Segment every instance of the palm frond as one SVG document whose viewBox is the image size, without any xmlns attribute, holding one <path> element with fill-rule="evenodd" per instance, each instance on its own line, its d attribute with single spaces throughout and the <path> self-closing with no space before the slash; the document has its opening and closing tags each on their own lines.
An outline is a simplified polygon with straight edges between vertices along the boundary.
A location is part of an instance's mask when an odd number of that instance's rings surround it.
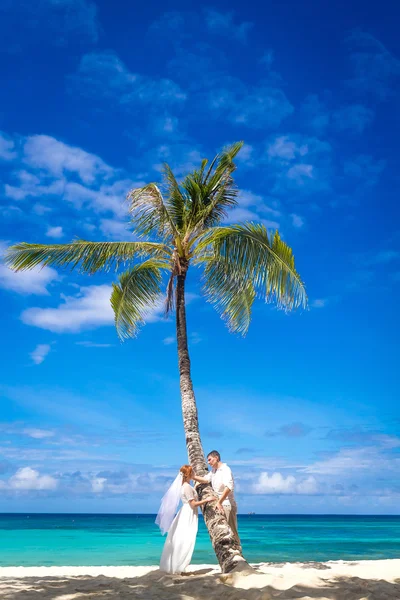
<svg viewBox="0 0 400 600">
<path fill-rule="evenodd" d="M 251 281 L 247 280 L 243 280 L 238 284 L 236 273 L 227 262 L 216 259 L 211 259 L 206 264 L 204 272 L 204 277 L 205 283 L 203 289 L 207 299 L 215 308 L 227 325 L 230 332 L 239 333 L 244 336 L 247 332 L 250 325 L 252 307 L 255 297 L 255 292 Z"/>
<path fill-rule="evenodd" d="M 81 272 L 92 274 L 100 270 L 108 271 L 112 269 L 116 270 L 121 266 L 139 257 L 152 257 L 167 258 L 171 255 L 169 249 L 165 244 L 142 241 L 136 242 L 94 242 L 82 240 L 77 240 L 67 244 L 54 244 L 50 245 L 21 243 L 9 247 L 4 258 L 6 264 L 15 271 L 22 271 L 31 269 L 40 265 L 44 266 L 69 267 L 74 270 L 78 265 Z"/>
<path fill-rule="evenodd" d="M 164 178 L 164 183 L 167 191 L 166 200 L 166 207 L 171 219 L 173 222 L 177 231 L 181 233 L 184 233 L 187 217 L 187 209 L 186 200 L 174 175 L 169 165 L 165 163 L 163 172 Z"/>
<path fill-rule="evenodd" d="M 158 187 L 155 183 L 151 183 L 143 187 L 135 189 L 130 191 L 127 197 L 129 204 L 129 211 L 131 215 L 131 220 L 136 234 L 143 236 L 157 235 L 162 239 L 179 236 L 176 226 L 166 206 L 162 195 Z"/>
<path fill-rule="evenodd" d="M 237 197 L 239 192 L 236 186 L 232 175 L 237 166 L 233 161 L 243 145 L 243 142 L 238 142 L 224 150 L 221 154 L 216 156 L 212 162 L 208 171 L 200 186 L 201 192 L 201 202 L 197 203 L 195 213 L 195 219 L 192 215 L 191 222 L 195 224 L 195 236 L 201 229 L 214 226 L 221 222 L 227 215 L 228 209 L 237 205 Z M 191 180 L 192 176 L 190 174 L 185 180 L 183 184 L 189 189 L 189 194 L 192 188 L 198 193 Z M 191 183 L 191 189 L 188 187 Z"/>
<path fill-rule="evenodd" d="M 288 310 L 307 306 L 307 297 L 304 284 L 295 268 L 293 252 L 287 244 L 282 241 L 278 232 L 270 236 L 263 224 L 247 223 L 223 227 L 215 227 L 210 229 L 198 238 L 194 254 L 197 263 L 203 263 L 207 269 L 207 263 L 214 260 L 222 261 L 229 265 L 230 276 L 236 280 L 238 286 L 245 286 L 246 282 L 251 282 L 257 296 L 262 298 L 269 302 L 275 301 L 278 307 Z"/>
<path fill-rule="evenodd" d="M 118 335 L 122 340 L 126 338 L 133 337 L 138 333 L 140 326 L 144 324 L 146 318 L 152 309 L 156 307 L 161 300 L 161 292 L 162 270 L 168 268 L 169 264 L 164 261 L 160 261 L 153 259 L 149 259 L 125 272 L 119 278 L 119 284 L 113 284 L 113 289 L 111 297 L 111 303 L 115 316 L 115 323 Z"/>
</svg>

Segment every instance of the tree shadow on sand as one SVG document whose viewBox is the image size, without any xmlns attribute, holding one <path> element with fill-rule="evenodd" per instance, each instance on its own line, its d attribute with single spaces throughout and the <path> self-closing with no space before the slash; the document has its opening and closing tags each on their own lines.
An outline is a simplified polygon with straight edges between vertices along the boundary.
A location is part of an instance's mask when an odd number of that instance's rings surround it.
<svg viewBox="0 0 400 600">
<path fill-rule="evenodd" d="M 95 577 L 84 576 L 69 578 L 46 577 L 42 578 L 0 579 L 0 597 L 4 600 L 83 600 L 156 600 L 248 600 L 303 600 L 400 600 L 400 578 L 394 584 L 383 580 L 371 580 L 354 577 L 339 577 L 321 583 L 320 587 L 311 587 L 303 585 L 296 585 L 286 590 L 280 590 L 271 586 L 249 589 L 236 588 L 221 580 L 218 575 L 198 571 L 186 576 L 169 576 L 157 570 L 141 577 L 121 579 L 103 576 Z"/>
</svg>

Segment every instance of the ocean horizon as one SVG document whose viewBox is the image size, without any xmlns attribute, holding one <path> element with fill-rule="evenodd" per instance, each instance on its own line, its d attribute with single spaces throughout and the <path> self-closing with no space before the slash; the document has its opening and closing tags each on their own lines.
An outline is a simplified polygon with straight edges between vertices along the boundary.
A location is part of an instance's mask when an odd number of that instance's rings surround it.
<svg viewBox="0 0 400 600">
<path fill-rule="evenodd" d="M 154 522 L 156 514 L 130 513 L 0 513 L 0 566 L 120 566 L 125 565 L 144 566 L 158 564 L 165 539 Z M 400 558 L 400 515 L 348 515 L 238 514 L 238 521 L 244 556 L 250 562 L 298 562 L 338 560 L 368 560 Z M 199 529 L 192 564 L 215 564 L 216 560 L 204 522 L 200 516 Z"/>
</svg>

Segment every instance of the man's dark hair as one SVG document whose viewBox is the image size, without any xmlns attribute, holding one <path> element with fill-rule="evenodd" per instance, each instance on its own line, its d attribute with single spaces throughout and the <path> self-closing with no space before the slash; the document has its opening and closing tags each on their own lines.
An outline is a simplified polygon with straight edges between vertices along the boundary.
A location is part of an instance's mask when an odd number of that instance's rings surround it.
<svg viewBox="0 0 400 600">
<path fill-rule="evenodd" d="M 219 452 L 215 450 L 212 450 L 212 451 L 208 453 L 207 458 L 211 456 L 217 458 L 219 462 L 221 459 Z"/>
</svg>

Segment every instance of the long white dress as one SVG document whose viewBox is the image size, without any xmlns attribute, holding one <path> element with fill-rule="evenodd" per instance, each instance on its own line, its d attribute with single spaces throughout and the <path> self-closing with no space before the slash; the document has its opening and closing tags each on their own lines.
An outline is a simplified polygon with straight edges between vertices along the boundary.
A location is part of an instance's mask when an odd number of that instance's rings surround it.
<svg viewBox="0 0 400 600">
<path fill-rule="evenodd" d="M 190 563 L 194 549 L 198 528 L 198 507 L 193 508 L 189 503 L 190 500 L 198 500 L 197 492 L 186 482 L 182 484 L 181 497 L 183 505 L 175 517 L 173 522 L 169 530 L 164 546 L 160 562 L 160 570 L 170 573 L 182 573 Z"/>
</svg>

